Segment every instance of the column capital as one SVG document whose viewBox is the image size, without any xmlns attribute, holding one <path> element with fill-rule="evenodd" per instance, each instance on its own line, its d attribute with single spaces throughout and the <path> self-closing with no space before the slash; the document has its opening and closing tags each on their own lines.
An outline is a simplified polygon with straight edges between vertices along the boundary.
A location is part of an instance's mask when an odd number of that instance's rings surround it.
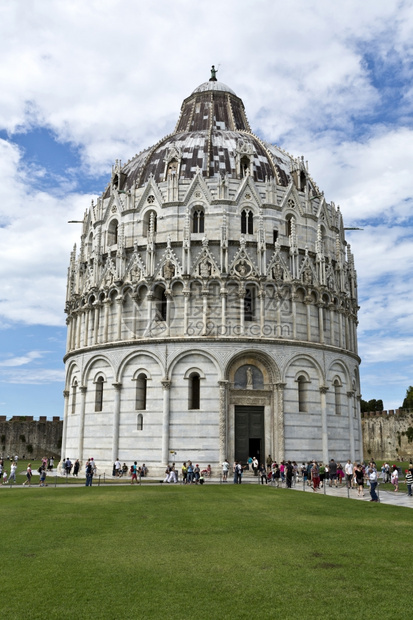
<svg viewBox="0 0 413 620">
<path fill-rule="evenodd" d="M 347 397 L 351 398 L 352 397 L 356 394 L 355 393 L 354 391 L 347 391 Z"/>
<path fill-rule="evenodd" d="M 87 387 L 82 385 L 83 386 L 79 386 L 80 392 L 82 393 L 86 393 L 87 389 Z"/>
<path fill-rule="evenodd" d="M 162 386 L 164 390 L 169 390 L 171 386 L 172 381 L 167 379 L 163 379 L 161 382 Z"/>
<path fill-rule="evenodd" d="M 68 398 L 70 394 L 70 391 L 68 390 L 63 390 L 63 394 L 64 398 Z"/>
<path fill-rule="evenodd" d="M 120 390 L 122 386 L 122 383 L 118 382 L 114 382 L 113 384 L 112 382 L 112 386 L 117 390 Z"/>
<path fill-rule="evenodd" d="M 319 389 L 320 393 L 325 394 L 326 394 L 329 389 L 329 387 L 327 386 L 320 386 Z"/>
</svg>

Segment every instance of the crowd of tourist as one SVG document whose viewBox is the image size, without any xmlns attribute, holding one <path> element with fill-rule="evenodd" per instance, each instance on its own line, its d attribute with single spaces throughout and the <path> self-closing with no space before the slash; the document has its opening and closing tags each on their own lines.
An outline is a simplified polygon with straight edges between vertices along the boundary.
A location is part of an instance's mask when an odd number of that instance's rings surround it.
<svg viewBox="0 0 413 620">
<path fill-rule="evenodd" d="M 371 501 L 378 501 L 376 490 L 380 478 L 383 483 L 392 483 L 394 492 L 399 492 L 399 477 L 402 472 L 398 466 L 384 462 L 379 471 L 373 459 L 368 463 L 352 463 L 350 459 L 343 465 L 333 459 L 325 463 L 314 460 L 299 464 L 295 461 L 284 460 L 279 463 L 268 456 L 264 464 L 258 461 L 256 457 L 249 457 L 245 465 L 238 461 L 234 461 L 232 466 L 233 484 L 241 484 L 245 470 L 251 471 L 261 484 L 273 483 L 277 486 L 285 485 L 288 489 L 301 482 L 316 492 L 326 486 L 337 488 L 344 485 L 356 491 L 359 497 L 363 497 L 366 485 L 370 491 Z M 211 464 L 201 470 L 200 465 L 185 461 L 179 471 L 174 462 L 166 467 L 163 482 L 169 484 L 178 484 L 179 473 L 183 484 L 204 484 L 205 480 L 212 477 Z M 113 465 L 112 476 L 118 478 L 129 475 L 132 486 L 150 473 L 144 462 L 140 467 L 135 460 L 131 467 L 117 459 Z M 0 479 L 3 484 L 16 483 L 18 456 L 10 458 L 10 473 L 6 469 L 4 459 L 0 458 Z M 69 458 L 63 458 L 60 466 L 62 475 L 78 477 L 81 469 L 79 459 L 73 463 Z M 46 475 L 54 469 L 54 457 L 42 457 L 40 468 L 38 468 L 40 486 L 46 486 Z M 97 472 L 95 459 L 91 458 L 86 461 L 84 470 L 86 479 L 85 486 L 92 486 L 93 478 Z M 408 496 L 413 497 L 413 462 L 409 462 L 409 468 L 403 472 Z M 221 467 L 221 482 L 228 482 L 228 476 L 231 469 L 230 463 L 225 459 Z M 24 486 L 31 486 L 33 472 L 30 462 L 26 468 Z"/>
<path fill-rule="evenodd" d="M 298 465 L 296 461 L 283 461 L 276 463 L 269 454 L 265 463 L 259 463 L 256 457 L 249 457 L 245 466 L 236 460 L 233 464 L 233 484 L 240 484 L 242 480 L 242 475 L 245 470 L 252 470 L 254 476 L 259 477 L 261 484 L 272 482 L 279 486 L 285 483 L 287 488 L 291 488 L 298 482 L 302 482 L 312 488 L 314 492 L 326 486 L 339 488 L 345 484 L 347 488 L 356 490 L 359 497 L 363 497 L 365 485 L 370 488 L 371 501 L 378 502 L 376 490 L 380 475 L 383 483 L 391 482 L 395 492 L 399 492 L 399 468 L 396 464 L 390 467 L 387 463 L 383 463 L 379 475 L 375 462 L 366 463 L 352 463 L 350 459 L 344 465 L 332 459 L 327 463 L 318 462 L 314 460 Z M 409 462 L 409 469 L 405 470 L 405 478 L 408 496 L 412 497 L 413 471 L 413 463 Z M 224 483 L 228 480 L 229 464 L 226 459 L 222 464 L 222 479 Z"/>
</svg>

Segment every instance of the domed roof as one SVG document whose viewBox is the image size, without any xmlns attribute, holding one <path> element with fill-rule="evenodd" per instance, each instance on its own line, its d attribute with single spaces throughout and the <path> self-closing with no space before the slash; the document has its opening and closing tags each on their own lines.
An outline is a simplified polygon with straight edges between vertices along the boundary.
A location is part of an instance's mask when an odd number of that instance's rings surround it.
<svg viewBox="0 0 413 620">
<path fill-rule="evenodd" d="M 210 81 L 205 82 L 199 86 L 194 90 L 192 94 L 200 92 L 211 91 L 221 91 L 228 92 L 234 95 L 236 93 L 225 84 L 219 81 L 214 81 L 208 80 Z"/>
<path fill-rule="evenodd" d="M 240 159 L 246 157 L 252 164 L 250 170 L 255 181 L 263 181 L 274 177 L 279 185 L 287 186 L 290 180 L 291 159 L 284 151 L 263 141 L 252 133 L 242 100 L 224 83 L 212 79 L 200 85 L 183 101 L 179 118 L 173 133 L 160 140 L 156 145 L 140 153 L 123 167 L 121 184 L 123 189 L 128 189 L 134 184 L 139 187 L 145 184 L 151 175 L 157 183 L 166 180 L 168 167 L 171 161 L 175 162 L 175 169 L 179 179 L 192 179 L 199 168 L 205 178 L 228 175 L 235 178 L 239 175 Z"/>
</svg>

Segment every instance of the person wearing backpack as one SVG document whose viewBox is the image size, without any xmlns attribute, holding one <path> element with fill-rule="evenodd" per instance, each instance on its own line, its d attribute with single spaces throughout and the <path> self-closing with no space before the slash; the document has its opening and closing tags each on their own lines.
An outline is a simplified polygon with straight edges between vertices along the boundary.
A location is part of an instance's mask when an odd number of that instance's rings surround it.
<svg viewBox="0 0 413 620">
<path fill-rule="evenodd" d="M 237 461 L 236 461 L 234 469 L 234 484 L 241 484 L 242 482 L 242 464 Z"/>
<path fill-rule="evenodd" d="M 137 484 L 138 483 L 137 476 L 137 462 L 135 461 L 133 465 L 132 465 L 130 469 L 131 475 L 131 484 L 133 484 L 135 480 Z"/>
</svg>

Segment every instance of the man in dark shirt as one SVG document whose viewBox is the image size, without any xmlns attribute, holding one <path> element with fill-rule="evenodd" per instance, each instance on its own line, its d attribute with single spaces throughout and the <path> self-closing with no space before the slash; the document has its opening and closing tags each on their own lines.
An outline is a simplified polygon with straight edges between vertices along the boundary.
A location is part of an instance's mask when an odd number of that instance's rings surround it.
<svg viewBox="0 0 413 620">
<path fill-rule="evenodd" d="M 331 459 L 329 465 L 329 476 L 330 480 L 329 485 L 331 487 L 334 480 L 335 487 L 337 487 L 337 464 L 334 459 Z"/>
</svg>

